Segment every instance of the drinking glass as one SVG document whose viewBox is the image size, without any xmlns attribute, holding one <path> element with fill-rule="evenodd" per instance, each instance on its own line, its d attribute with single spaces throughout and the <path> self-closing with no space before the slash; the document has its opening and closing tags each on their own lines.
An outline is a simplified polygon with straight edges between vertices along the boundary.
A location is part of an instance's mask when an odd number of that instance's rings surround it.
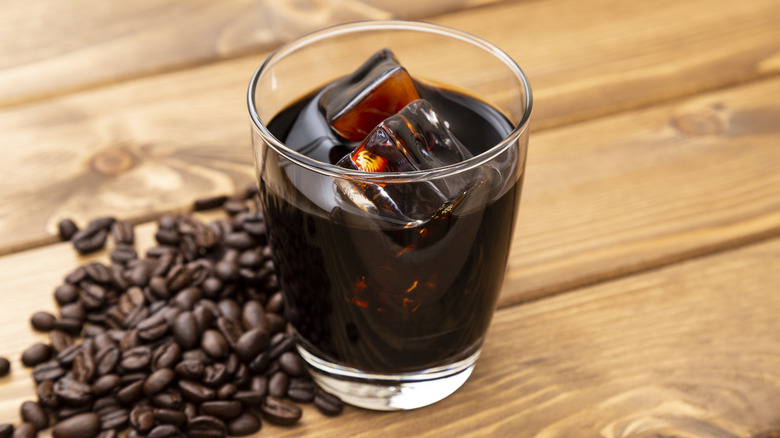
<svg viewBox="0 0 780 438">
<path fill-rule="evenodd" d="M 261 64 L 252 77 L 248 92 L 248 105 L 252 123 L 252 142 L 260 197 L 290 327 L 297 340 L 297 348 L 315 382 L 355 406 L 381 410 L 415 409 L 438 401 L 455 392 L 471 375 L 485 339 L 504 277 L 522 187 L 532 101 L 530 86 L 520 67 L 501 49 L 467 32 L 432 24 L 406 21 L 368 21 L 335 26 L 302 36 L 280 47 Z M 402 172 L 361 172 L 314 159 L 284 143 L 289 133 L 271 123 L 280 113 L 291 114 L 326 85 L 351 73 L 380 49 L 390 49 L 412 78 L 432 90 L 443 90 L 439 113 L 455 134 L 468 136 L 472 158 L 440 167 Z M 396 214 L 388 214 L 383 202 L 397 205 Z"/>
</svg>

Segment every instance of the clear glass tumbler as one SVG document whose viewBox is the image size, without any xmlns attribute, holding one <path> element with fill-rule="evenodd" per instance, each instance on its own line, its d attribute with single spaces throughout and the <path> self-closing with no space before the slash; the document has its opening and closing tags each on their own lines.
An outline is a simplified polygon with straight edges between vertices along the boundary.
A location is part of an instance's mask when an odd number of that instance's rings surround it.
<svg viewBox="0 0 780 438">
<path fill-rule="evenodd" d="M 492 317 L 504 277 L 522 187 L 532 101 L 529 83 L 519 66 L 499 48 L 468 33 L 432 24 L 400 21 L 371 21 L 336 26 L 306 35 L 281 46 L 260 65 L 249 83 L 248 102 L 258 183 L 269 239 L 285 299 L 285 311 L 298 342 L 297 347 L 316 383 L 353 405 L 378 410 L 413 409 L 439 401 L 457 390 L 472 373 Z M 322 88 L 353 71 L 380 49 L 390 49 L 431 102 L 446 125 L 469 150 L 472 157 L 440 167 L 402 172 L 366 172 L 344 168 L 317 159 L 299 147 L 291 147 L 288 139 L 322 121 L 292 122 L 307 106 Z M 349 152 L 335 148 L 329 154 Z"/>
</svg>

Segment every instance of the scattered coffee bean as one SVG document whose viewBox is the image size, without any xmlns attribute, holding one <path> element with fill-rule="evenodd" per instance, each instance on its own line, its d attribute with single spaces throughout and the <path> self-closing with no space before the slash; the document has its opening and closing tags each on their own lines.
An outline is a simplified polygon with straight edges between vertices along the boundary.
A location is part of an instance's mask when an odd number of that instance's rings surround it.
<svg viewBox="0 0 780 438">
<path fill-rule="evenodd" d="M 201 415 L 188 421 L 186 428 L 186 436 L 192 438 L 212 438 L 225 437 L 227 434 L 227 428 L 224 422 L 215 417 L 206 415 Z"/>
<path fill-rule="evenodd" d="M 234 436 L 245 436 L 257 433 L 261 428 L 261 423 L 259 418 L 251 412 L 245 411 L 238 416 L 227 423 L 228 431 L 229 435 Z"/>
<path fill-rule="evenodd" d="M 53 329 L 56 318 L 53 314 L 44 311 L 40 311 L 33 314 L 30 319 L 30 323 L 34 330 L 42 332 L 47 332 Z"/>
<path fill-rule="evenodd" d="M 49 360 L 52 355 L 52 350 L 49 345 L 41 343 L 36 343 L 29 347 L 22 353 L 21 360 L 22 364 L 27 367 L 34 367 Z"/>
<path fill-rule="evenodd" d="M 314 397 L 314 403 L 321 413 L 331 416 L 339 415 L 342 412 L 344 405 L 341 399 L 334 395 L 322 390 L 319 390 Z"/>
<path fill-rule="evenodd" d="M 103 228 L 89 228 L 78 231 L 71 237 L 74 248 L 81 254 L 86 254 L 94 252 L 103 248 L 106 242 L 108 234 L 107 230 Z"/>
<path fill-rule="evenodd" d="M 23 422 L 31 423 L 38 431 L 45 429 L 49 426 L 49 419 L 48 415 L 44 410 L 39 403 L 31 401 L 24 401 L 20 408 L 20 416 Z"/>
<path fill-rule="evenodd" d="M 113 223 L 111 227 L 111 233 L 114 240 L 117 244 L 123 244 L 130 245 L 134 244 L 135 238 L 134 229 L 132 223 L 126 220 L 121 220 Z"/>
<path fill-rule="evenodd" d="M 74 234 L 80 230 L 73 220 L 68 218 L 64 218 L 58 223 L 58 227 L 59 237 L 64 241 L 68 241 L 72 238 Z"/>
<path fill-rule="evenodd" d="M 14 438 L 33 438 L 37 437 L 37 430 L 33 424 L 24 422 L 17 426 L 13 431 L 11 436 Z"/>
<path fill-rule="evenodd" d="M 11 369 L 11 365 L 9 360 L 8 359 L 4 357 L 0 357 L 0 377 L 3 377 L 9 374 Z"/>
<path fill-rule="evenodd" d="M 99 434 L 100 428 L 100 417 L 95 413 L 87 412 L 73 416 L 58 423 L 53 427 L 52 432 L 53 438 L 94 438 Z"/>
<path fill-rule="evenodd" d="M 297 406 L 280 398 L 269 395 L 265 399 L 261 406 L 261 410 L 265 418 L 272 423 L 282 425 L 291 425 L 296 423 L 302 417 L 302 410 Z"/>
</svg>

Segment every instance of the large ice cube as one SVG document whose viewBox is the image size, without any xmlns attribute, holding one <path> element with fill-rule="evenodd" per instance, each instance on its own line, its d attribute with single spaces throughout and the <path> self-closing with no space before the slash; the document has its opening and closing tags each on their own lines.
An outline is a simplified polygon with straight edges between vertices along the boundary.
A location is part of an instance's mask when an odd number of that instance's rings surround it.
<svg viewBox="0 0 780 438">
<path fill-rule="evenodd" d="M 471 154 L 450 131 L 445 122 L 441 120 L 429 102 L 418 98 L 396 114 L 382 121 L 355 150 L 341 159 L 336 165 L 346 168 L 371 172 L 400 172 L 429 169 L 456 163 L 471 158 Z M 448 214 L 466 192 L 468 182 L 456 175 L 431 181 L 399 184 L 380 184 L 342 180 L 338 183 L 341 192 L 362 210 L 408 223 L 426 221 Z"/>
<path fill-rule="evenodd" d="M 383 120 L 395 114 L 411 102 L 419 98 L 419 94 L 408 72 L 402 67 L 389 49 L 381 49 L 351 74 L 335 82 L 322 94 L 319 104 L 329 124 L 340 136 L 349 141 L 361 141 Z"/>
</svg>

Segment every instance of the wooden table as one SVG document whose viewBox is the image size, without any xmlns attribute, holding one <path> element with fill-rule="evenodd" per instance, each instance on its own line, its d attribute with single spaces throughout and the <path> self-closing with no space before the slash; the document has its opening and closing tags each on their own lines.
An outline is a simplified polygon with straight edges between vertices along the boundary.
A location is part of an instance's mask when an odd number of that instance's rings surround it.
<svg viewBox="0 0 780 438">
<path fill-rule="evenodd" d="M 188 210 L 196 198 L 241 191 L 253 178 L 244 94 L 250 74 L 273 47 L 296 34 L 331 23 L 364 18 L 414 18 L 458 27 L 498 44 L 524 67 L 533 84 L 535 103 L 525 188 L 506 280 L 482 357 L 472 378 L 453 396 L 431 407 L 409 412 L 377 413 L 348 407 L 341 417 L 329 418 L 307 405 L 301 424 L 287 429 L 265 424 L 260 436 L 711 437 L 780 436 L 780 25 L 780 3 L 775 0 L 708 1 L 704 0 L 516 0 L 386 1 L 139 0 L 132 2 L 13 0 L 4 4 L 0 24 L 0 174 L 5 179 L 0 189 L 0 355 L 12 359 L 12 375 L 0 379 L 0 422 L 18 422 L 18 405 L 35 396 L 29 373 L 19 362 L 20 352 L 45 336 L 30 330 L 29 317 L 35 310 L 55 310 L 51 292 L 73 268 L 92 260 L 108 261 L 106 252 L 83 258 L 56 237 L 56 222 L 67 216 L 81 224 L 105 214 L 136 222 L 140 250 L 151 245 L 155 219 L 163 212 Z"/>
</svg>

